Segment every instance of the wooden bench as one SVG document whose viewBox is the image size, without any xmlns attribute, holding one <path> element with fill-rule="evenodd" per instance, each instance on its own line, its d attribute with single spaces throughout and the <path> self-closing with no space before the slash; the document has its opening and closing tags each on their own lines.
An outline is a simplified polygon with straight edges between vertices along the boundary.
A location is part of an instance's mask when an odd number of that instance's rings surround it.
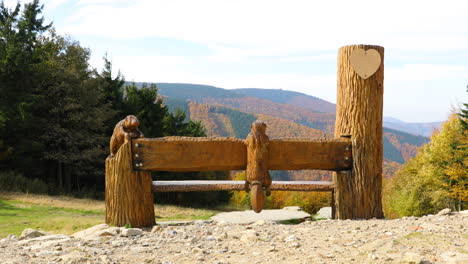
<svg viewBox="0 0 468 264">
<path fill-rule="evenodd" d="M 199 138 L 185 137 L 145 138 L 127 138 L 116 154 L 106 159 L 106 223 L 118 226 L 129 224 L 135 227 L 155 225 L 153 199 L 153 192 L 176 191 L 251 190 L 251 205 L 257 213 L 263 208 L 263 196 L 271 190 L 332 191 L 335 216 L 340 219 L 383 217 L 381 198 L 382 182 L 383 141 L 382 136 L 383 80 L 383 47 L 368 45 L 353 45 L 340 48 L 338 59 L 338 82 L 335 139 L 268 139 L 265 132 L 266 124 L 254 122 L 251 132 L 246 140 L 231 138 Z M 152 182 L 151 171 L 214 171 L 217 170 L 246 170 L 248 184 L 234 181 L 160 181 Z M 328 170 L 335 171 L 332 182 L 270 182 L 268 170 L 301 170 L 303 169 Z M 372 56 L 365 56 L 370 48 Z"/>
</svg>

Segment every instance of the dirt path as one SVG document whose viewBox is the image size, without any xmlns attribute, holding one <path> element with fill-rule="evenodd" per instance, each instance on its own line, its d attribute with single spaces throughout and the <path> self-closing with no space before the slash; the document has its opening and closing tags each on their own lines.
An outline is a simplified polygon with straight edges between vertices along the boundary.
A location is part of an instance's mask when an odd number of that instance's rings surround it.
<svg viewBox="0 0 468 264">
<path fill-rule="evenodd" d="M 49 235 L 19 240 L 13 236 L 0 240 L 0 263 L 174 263 L 365 263 L 468 263 L 468 210 L 463 212 L 388 220 L 329 220 L 306 222 L 295 225 L 285 225 L 269 223 L 261 221 L 248 225 L 217 223 L 206 221 L 196 221 L 188 225 L 180 226 L 157 226 L 150 230 L 130 229 L 111 227 L 101 225 L 79 233 L 71 237 L 62 235 Z"/>
</svg>

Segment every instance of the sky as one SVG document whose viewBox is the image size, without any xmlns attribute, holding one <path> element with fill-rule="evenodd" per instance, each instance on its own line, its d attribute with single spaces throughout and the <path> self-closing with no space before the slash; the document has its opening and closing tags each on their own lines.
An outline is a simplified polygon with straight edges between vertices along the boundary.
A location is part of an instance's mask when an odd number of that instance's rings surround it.
<svg viewBox="0 0 468 264">
<path fill-rule="evenodd" d="M 452 109 L 468 101 L 468 0 L 436 0 L 348 1 L 243 0 L 227 1 L 187 0 L 42 0 L 46 21 L 52 21 L 58 33 L 68 35 L 92 51 L 91 65 L 99 69 L 103 66 L 103 57 L 106 53 L 115 71 L 120 70 L 128 81 L 149 82 L 168 82 L 206 84 L 228 89 L 239 88 L 270 88 L 297 91 L 336 103 L 337 53 L 341 46 L 356 44 L 382 45 L 385 49 L 384 116 L 397 118 L 406 122 L 429 122 L 446 120 Z M 6 5 L 14 5 L 17 0 L 5 0 Z"/>
</svg>

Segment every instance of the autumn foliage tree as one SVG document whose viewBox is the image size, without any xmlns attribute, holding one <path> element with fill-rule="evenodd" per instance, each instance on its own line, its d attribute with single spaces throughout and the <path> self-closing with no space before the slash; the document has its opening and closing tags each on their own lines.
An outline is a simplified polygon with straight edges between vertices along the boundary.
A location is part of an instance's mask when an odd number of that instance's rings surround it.
<svg viewBox="0 0 468 264">
<path fill-rule="evenodd" d="M 384 191 L 384 201 L 387 217 L 395 217 L 409 215 L 422 215 L 436 212 L 444 208 L 450 208 L 454 210 L 464 210 L 468 201 L 468 157 L 467 134 L 464 130 L 456 115 L 454 113 L 442 126 L 439 132 L 433 134 L 431 138 L 431 142 L 421 147 L 416 157 L 411 159 L 397 172 L 396 176 L 389 180 L 385 186 Z"/>
</svg>

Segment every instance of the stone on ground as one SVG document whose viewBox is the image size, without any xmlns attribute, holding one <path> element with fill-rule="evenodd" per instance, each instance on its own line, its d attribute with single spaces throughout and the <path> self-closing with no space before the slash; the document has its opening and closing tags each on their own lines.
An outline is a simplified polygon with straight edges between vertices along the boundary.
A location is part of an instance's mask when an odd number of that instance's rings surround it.
<svg viewBox="0 0 468 264">
<path fill-rule="evenodd" d="M 141 235 L 143 234 L 142 229 L 136 228 L 125 228 L 121 230 L 121 235 L 126 237 L 130 236 L 134 236 Z"/>
<path fill-rule="evenodd" d="M 317 216 L 314 217 L 317 219 L 331 219 L 332 217 L 332 208 L 330 207 L 323 207 L 317 212 Z"/>
<path fill-rule="evenodd" d="M 437 213 L 438 216 L 445 215 L 449 214 L 451 211 L 451 209 L 447 208 L 446 208 L 442 210 Z"/>
<path fill-rule="evenodd" d="M 293 220 L 302 220 L 306 218 L 310 218 L 312 216 L 302 211 L 287 209 L 288 210 L 280 209 L 276 210 L 264 210 L 260 213 L 256 213 L 252 210 L 240 211 L 221 213 L 210 218 L 218 223 L 241 224 L 248 224 L 257 222 L 261 220 L 268 222 L 281 222 Z"/>
<path fill-rule="evenodd" d="M 34 238 L 42 236 L 45 236 L 46 234 L 45 232 L 39 231 L 36 230 L 31 228 L 26 228 L 28 229 L 23 230 L 20 237 L 18 238 L 21 240 L 25 239 Z"/>
</svg>

